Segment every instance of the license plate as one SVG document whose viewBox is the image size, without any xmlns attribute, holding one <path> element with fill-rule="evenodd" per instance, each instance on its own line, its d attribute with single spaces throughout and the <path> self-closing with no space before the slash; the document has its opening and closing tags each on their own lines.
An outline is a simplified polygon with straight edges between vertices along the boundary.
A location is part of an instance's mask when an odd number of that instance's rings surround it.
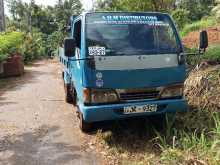
<svg viewBox="0 0 220 165">
<path fill-rule="evenodd" d="M 157 105 L 155 104 L 147 104 L 149 105 L 139 106 L 134 106 L 124 107 L 124 114 L 130 114 L 137 113 L 152 112 L 156 112 L 157 110 Z"/>
</svg>

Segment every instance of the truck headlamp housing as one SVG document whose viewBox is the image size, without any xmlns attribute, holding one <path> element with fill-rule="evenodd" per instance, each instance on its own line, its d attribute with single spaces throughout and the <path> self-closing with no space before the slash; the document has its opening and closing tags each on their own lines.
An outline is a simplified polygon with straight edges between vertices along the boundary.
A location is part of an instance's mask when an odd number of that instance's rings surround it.
<svg viewBox="0 0 220 165">
<path fill-rule="evenodd" d="M 111 103 L 118 102 L 119 100 L 117 93 L 113 90 L 107 89 L 89 89 L 89 92 L 84 92 L 84 102 L 87 103 L 101 104 L 106 103 Z"/>
<path fill-rule="evenodd" d="M 181 85 L 170 86 L 172 87 L 167 87 L 163 89 L 160 95 L 160 99 L 161 97 L 162 99 L 165 98 L 180 97 L 184 96 L 183 95 L 184 85 L 180 84 Z"/>
</svg>

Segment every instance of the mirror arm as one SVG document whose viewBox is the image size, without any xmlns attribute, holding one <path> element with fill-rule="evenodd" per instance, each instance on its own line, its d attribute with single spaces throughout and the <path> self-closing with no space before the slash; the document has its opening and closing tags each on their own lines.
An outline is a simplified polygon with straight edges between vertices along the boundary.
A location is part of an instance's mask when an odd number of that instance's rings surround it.
<svg viewBox="0 0 220 165">
<path fill-rule="evenodd" d="M 197 55 L 199 53 L 182 53 L 183 55 L 190 56 Z"/>
</svg>

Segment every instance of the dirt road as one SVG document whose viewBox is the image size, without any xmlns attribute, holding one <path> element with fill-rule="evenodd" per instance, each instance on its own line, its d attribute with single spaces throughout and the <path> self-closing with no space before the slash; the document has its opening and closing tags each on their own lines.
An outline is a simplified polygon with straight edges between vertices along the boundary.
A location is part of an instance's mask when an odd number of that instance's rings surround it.
<svg viewBox="0 0 220 165">
<path fill-rule="evenodd" d="M 61 71 L 58 62 L 54 61 L 43 61 L 35 63 L 33 66 L 26 68 L 26 73 L 23 77 L 10 80 L 5 88 L 0 88 L 0 165 L 93 165 L 100 164 L 95 153 L 92 151 L 85 151 L 82 146 L 82 143 L 84 136 L 78 128 L 78 123 L 77 118 L 72 106 L 65 103 L 64 100 L 64 94 L 61 77 Z"/>
</svg>

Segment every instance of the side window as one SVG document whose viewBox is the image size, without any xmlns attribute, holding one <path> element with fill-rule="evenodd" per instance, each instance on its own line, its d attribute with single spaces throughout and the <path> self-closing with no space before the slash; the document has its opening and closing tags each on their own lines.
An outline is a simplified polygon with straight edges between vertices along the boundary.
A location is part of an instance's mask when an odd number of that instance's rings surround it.
<svg viewBox="0 0 220 165">
<path fill-rule="evenodd" d="M 81 47 L 81 20 L 80 20 L 76 22 L 74 26 L 74 34 L 73 34 L 76 41 L 76 47 L 80 49 Z"/>
</svg>

